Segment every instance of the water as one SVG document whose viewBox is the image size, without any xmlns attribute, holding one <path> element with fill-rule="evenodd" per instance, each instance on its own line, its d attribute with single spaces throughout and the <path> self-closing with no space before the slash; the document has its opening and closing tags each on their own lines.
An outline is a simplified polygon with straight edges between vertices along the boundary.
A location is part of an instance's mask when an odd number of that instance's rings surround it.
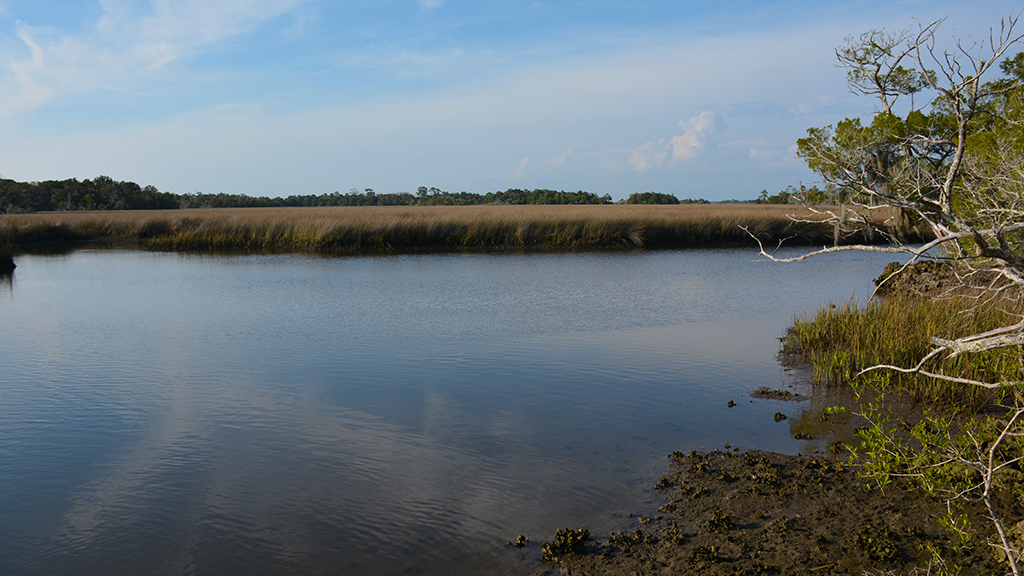
<svg viewBox="0 0 1024 576">
<path fill-rule="evenodd" d="M 529 574 L 538 570 L 539 543 L 564 526 L 586 526 L 598 535 L 627 526 L 629 513 L 652 512 L 661 502 L 651 486 L 665 470 L 667 453 L 731 445 L 796 453 L 807 446 L 771 415 L 798 407 L 747 397 L 753 388 L 791 383 L 777 361 L 778 338 L 795 313 L 868 294 L 887 257 L 852 253 L 787 265 L 758 262 L 750 249 L 592 253 L 330 257 L 299 255 L 190 255 L 87 248 L 62 255 L 21 255 L 14 276 L 0 279 L 0 574 Z M 522 552 L 505 545 L 522 532 L 532 539 Z"/>
</svg>

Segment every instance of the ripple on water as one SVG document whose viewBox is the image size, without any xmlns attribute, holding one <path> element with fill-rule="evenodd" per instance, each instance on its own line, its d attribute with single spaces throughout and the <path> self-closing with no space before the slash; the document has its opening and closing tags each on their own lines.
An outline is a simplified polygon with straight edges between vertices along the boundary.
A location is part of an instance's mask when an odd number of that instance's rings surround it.
<svg viewBox="0 0 1024 576">
<path fill-rule="evenodd" d="M 750 251 L 705 250 L 613 254 L 443 255 L 358 258 L 310 258 L 303 256 L 199 256 L 123 251 L 84 251 L 58 257 L 24 256 L 0 305 L 0 318 L 15 329 L 0 331 L 0 355 L 5 362 L 0 398 L 0 558 L 15 558 L 12 572 L 22 574 L 399 573 L 502 573 L 524 554 L 503 545 L 522 532 L 539 542 L 564 525 L 587 525 L 597 533 L 615 528 L 628 512 L 655 507 L 650 487 L 672 450 L 736 445 L 793 450 L 800 446 L 770 417 L 776 406 L 761 402 L 725 406 L 760 385 L 777 386 L 783 379 L 774 357 L 778 336 L 795 313 L 830 298 L 844 300 L 882 270 L 884 258 L 845 256 L 839 268 L 809 263 L 790 268 L 754 263 Z"/>
</svg>

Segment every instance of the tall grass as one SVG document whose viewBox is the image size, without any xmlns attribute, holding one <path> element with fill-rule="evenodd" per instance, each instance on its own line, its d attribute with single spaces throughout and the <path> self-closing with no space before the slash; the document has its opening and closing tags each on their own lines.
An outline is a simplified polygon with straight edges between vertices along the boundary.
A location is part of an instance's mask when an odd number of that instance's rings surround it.
<svg viewBox="0 0 1024 576">
<path fill-rule="evenodd" d="M 97 239 L 137 241 L 148 247 L 167 249 L 287 249 L 333 252 L 365 252 L 419 250 L 566 248 L 620 248 L 749 245 L 754 241 L 739 227 L 744 226 L 767 243 L 790 237 L 789 243 L 824 244 L 832 242 L 832 227 L 823 224 L 794 222 L 788 215 L 812 216 L 799 207 L 770 205 L 605 205 L 543 206 L 471 206 L 264 208 L 147 211 L 61 212 L 0 216 L 0 238 L 19 244 Z"/>
<path fill-rule="evenodd" d="M 976 298 L 965 296 L 934 299 L 905 292 L 895 292 L 882 299 L 874 299 L 861 308 L 855 301 L 842 306 L 830 305 L 813 314 L 798 317 L 784 338 L 784 350 L 798 355 L 811 364 L 817 381 L 831 384 L 849 382 L 857 372 L 869 366 L 885 364 L 908 368 L 915 366 L 931 349 L 929 338 L 933 336 L 954 339 L 1016 323 L 1022 310 L 980 303 Z M 990 399 L 992 393 L 981 387 L 952 383 L 920 375 L 881 370 L 868 373 L 871 384 L 878 388 L 908 392 L 913 399 L 977 409 Z M 1018 380 L 1024 378 L 1024 369 L 1020 349 L 1003 349 L 984 353 L 938 358 L 925 367 L 928 371 L 983 381 Z"/>
</svg>

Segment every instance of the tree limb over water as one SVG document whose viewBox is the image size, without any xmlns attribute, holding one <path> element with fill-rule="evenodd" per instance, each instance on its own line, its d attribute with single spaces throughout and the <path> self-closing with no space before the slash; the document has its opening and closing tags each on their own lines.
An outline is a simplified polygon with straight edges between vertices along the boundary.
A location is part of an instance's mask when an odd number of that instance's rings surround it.
<svg viewBox="0 0 1024 576">
<path fill-rule="evenodd" d="M 955 313 L 973 315 L 999 309 L 1012 320 L 1005 325 L 971 334 L 929 334 L 930 349 L 911 368 L 882 362 L 857 371 L 855 378 L 887 372 L 914 374 L 944 382 L 990 390 L 1000 398 L 1003 418 L 970 421 L 959 427 L 932 416 L 903 434 L 876 405 L 868 404 L 864 414 L 872 424 L 862 435 L 865 473 L 885 484 L 892 475 L 915 477 L 928 492 L 947 498 L 950 512 L 944 520 L 955 534 L 963 535 L 958 508 L 965 503 L 983 503 L 999 540 L 990 544 L 1002 553 L 1012 574 L 1019 576 L 1024 544 L 1003 522 L 1008 510 L 999 508 L 997 492 L 1008 489 L 1007 471 L 1020 474 L 1024 412 L 1024 386 L 1005 369 L 988 381 L 941 368 L 956 357 L 969 356 L 984 364 L 994 352 L 1020 356 L 1024 340 L 1024 51 L 1007 60 L 1008 51 L 1024 38 L 1019 28 L 1022 12 L 1004 19 L 983 38 L 969 41 L 955 38 L 951 52 L 936 49 L 936 36 L 943 22 L 918 23 L 918 28 L 894 33 L 876 29 L 848 39 L 835 51 L 852 93 L 876 97 L 876 109 L 869 122 L 854 117 L 830 126 L 809 129 L 807 137 L 798 141 L 798 155 L 821 176 L 838 211 L 817 211 L 815 216 L 835 226 L 835 245 L 794 257 L 781 259 L 759 242 L 761 257 L 774 262 L 793 262 L 842 251 L 859 250 L 907 255 L 897 271 L 876 281 L 879 288 L 926 259 L 947 267 L 952 283 L 924 297 L 967 303 Z M 839 245 L 842 237 L 867 230 L 887 237 L 891 246 Z M 907 246 L 898 231 L 910 225 L 927 229 L 935 238 L 921 246 Z M 877 226 L 871 214 L 887 207 L 904 226 Z M 927 112 L 915 108 L 914 97 L 920 93 L 929 97 Z M 1005 76 L 994 81 L 983 81 L 998 63 Z M 897 114 L 896 102 L 907 95 L 911 103 Z M 907 335 L 893 333 L 874 336 L 899 340 Z"/>
</svg>

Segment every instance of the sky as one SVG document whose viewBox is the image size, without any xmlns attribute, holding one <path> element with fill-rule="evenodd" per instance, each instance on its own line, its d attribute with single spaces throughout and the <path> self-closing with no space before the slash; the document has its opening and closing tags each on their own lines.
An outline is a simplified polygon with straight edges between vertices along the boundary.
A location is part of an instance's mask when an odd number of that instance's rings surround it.
<svg viewBox="0 0 1024 576">
<path fill-rule="evenodd" d="M 1018 2 L 943 0 L 866 1 L 722 1 L 541 0 L 0 0 L 0 176 L 22 181 L 108 176 L 170 191 L 281 196 L 372 189 L 379 193 L 415 192 L 418 186 L 482 193 L 512 188 L 582 190 L 621 199 L 632 193 L 650 191 L 711 200 L 747 199 L 817 180 L 795 154 L 795 143 L 807 129 L 874 112 L 872 99 L 850 94 L 833 52 L 848 37 L 879 28 L 898 30 L 945 17 L 939 42 L 986 37 L 990 28 L 1024 7 Z"/>
</svg>

